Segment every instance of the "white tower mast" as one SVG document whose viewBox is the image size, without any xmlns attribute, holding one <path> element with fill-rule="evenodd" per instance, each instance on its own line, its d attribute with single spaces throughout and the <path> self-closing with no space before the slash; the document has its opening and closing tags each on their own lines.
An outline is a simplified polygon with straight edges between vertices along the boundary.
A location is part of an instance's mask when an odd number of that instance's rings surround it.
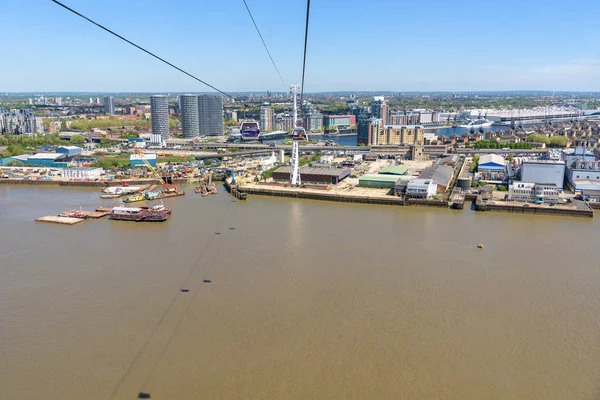
<svg viewBox="0 0 600 400">
<path fill-rule="evenodd" d="M 291 163 L 290 184 L 295 185 L 301 185 L 301 179 L 299 169 L 299 142 L 296 140 L 292 140 L 292 146 Z M 291 87 L 293 94 L 294 113 L 293 126 L 292 131 L 298 127 L 298 123 L 297 118 L 298 118 L 297 107 L 297 91 L 299 88 L 299 84 L 293 84 Z"/>
</svg>

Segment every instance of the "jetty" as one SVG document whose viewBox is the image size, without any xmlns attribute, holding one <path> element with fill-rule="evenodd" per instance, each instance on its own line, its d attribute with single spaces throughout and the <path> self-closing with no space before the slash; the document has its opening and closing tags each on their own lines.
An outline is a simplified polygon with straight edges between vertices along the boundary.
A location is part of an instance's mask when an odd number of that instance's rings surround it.
<svg viewBox="0 0 600 400">
<path fill-rule="evenodd" d="M 84 218 L 97 219 L 105 217 L 112 208 L 107 208 L 109 209 L 105 211 L 103 210 L 99 211 L 97 208 L 96 211 L 71 210 L 70 210 L 63 212 L 63 214 L 80 213 L 82 213 Z"/>
<path fill-rule="evenodd" d="M 67 225 L 74 225 L 83 221 L 85 219 L 68 217 L 52 216 L 45 216 L 43 217 L 38 218 L 34 221 L 40 222 L 53 223 Z"/>
</svg>

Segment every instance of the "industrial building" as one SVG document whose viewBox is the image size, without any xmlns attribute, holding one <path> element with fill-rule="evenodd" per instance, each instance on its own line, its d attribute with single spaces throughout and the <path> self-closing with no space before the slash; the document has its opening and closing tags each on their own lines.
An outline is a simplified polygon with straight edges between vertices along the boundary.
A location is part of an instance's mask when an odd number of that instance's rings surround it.
<svg viewBox="0 0 600 400">
<path fill-rule="evenodd" d="M 558 190 L 563 190 L 563 185 L 565 177 L 565 163 L 562 161 L 551 161 L 542 160 L 538 161 L 524 161 L 521 165 L 521 182 L 541 183 L 550 183 L 555 184 Z"/>
<path fill-rule="evenodd" d="M 320 184 L 331 184 L 336 185 L 350 175 L 351 170 L 348 169 L 313 167 L 301 167 L 300 169 L 301 183 Z M 274 181 L 290 182 L 291 166 L 284 166 L 274 171 L 272 176 Z"/>
<path fill-rule="evenodd" d="M 419 176 L 419 179 L 424 180 L 431 180 L 436 186 L 436 192 L 444 193 L 448 188 L 453 177 L 454 173 L 454 168 L 444 165 L 434 165 L 424 169 Z"/>
<path fill-rule="evenodd" d="M 129 162 L 130 167 L 143 166 L 147 165 L 146 164 L 143 160 L 145 159 L 152 167 L 156 167 L 157 163 L 157 155 L 153 153 L 148 153 L 146 154 L 141 154 L 143 155 L 135 154 L 131 154 L 130 157 L 130 164 Z"/>
<path fill-rule="evenodd" d="M 512 185 L 509 185 L 509 191 L 508 195 L 511 200 L 515 201 L 530 202 L 538 204 L 556 204 L 559 200 L 559 190 L 555 184 L 551 183 L 538 183 L 514 181 Z"/>
<path fill-rule="evenodd" d="M 26 155 L 13 156 L 0 159 L 0 165 L 6 166 L 13 163 L 20 164 L 27 166 L 34 166 L 58 168 L 67 168 L 67 158 L 66 154 L 60 153 L 38 153 L 33 155 L 30 154 Z"/>
<path fill-rule="evenodd" d="M 572 189 L 576 191 L 600 189 L 600 162 L 596 161 L 596 157 L 594 153 L 581 146 L 579 146 L 574 149 L 563 150 L 562 157 L 566 164 L 566 178 L 569 185 Z"/>
<path fill-rule="evenodd" d="M 408 169 L 406 166 L 402 165 L 391 165 L 381 169 L 378 174 L 393 175 L 406 175 Z"/>
<path fill-rule="evenodd" d="M 402 181 L 406 182 L 411 180 L 413 178 L 411 177 L 394 175 L 390 174 L 366 174 L 359 178 L 358 186 L 362 187 L 379 188 L 394 188 L 397 182 Z"/>
<path fill-rule="evenodd" d="M 479 161 L 478 168 L 478 172 L 483 180 L 489 181 L 504 182 L 506 175 L 506 163 L 505 158 L 501 156 L 496 154 L 486 154 L 481 156 Z"/>
<path fill-rule="evenodd" d="M 429 179 L 413 179 L 407 184 L 406 191 L 406 197 L 409 198 L 425 199 L 429 198 L 433 196 L 437 193 L 437 185 L 433 180 Z"/>
<path fill-rule="evenodd" d="M 147 142 L 146 138 L 137 137 L 135 138 L 128 138 L 128 143 L 134 145 L 134 147 L 139 148 L 145 148 L 147 143 Z"/>
<path fill-rule="evenodd" d="M 82 149 L 80 147 L 74 146 L 61 146 L 56 148 L 56 153 L 61 153 L 66 155 L 66 157 L 71 157 L 82 153 Z"/>
<path fill-rule="evenodd" d="M 91 179 L 100 178 L 103 172 L 103 168 L 66 168 L 62 170 L 62 176 L 65 177 L 75 179 Z"/>
</svg>

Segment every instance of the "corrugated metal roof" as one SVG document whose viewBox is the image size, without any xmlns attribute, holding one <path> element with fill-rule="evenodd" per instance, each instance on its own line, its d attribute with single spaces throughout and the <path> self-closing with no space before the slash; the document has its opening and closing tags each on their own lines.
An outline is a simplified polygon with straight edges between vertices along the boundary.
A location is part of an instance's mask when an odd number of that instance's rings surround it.
<svg viewBox="0 0 600 400">
<path fill-rule="evenodd" d="M 443 165 L 434 165 L 424 169 L 419 176 L 419 179 L 431 179 L 437 184 L 444 186 L 448 185 L 452 177 L 454 172 L 453 168 Z"/>
<path fill-rule="evenodd" d="M 410 177 L 400 177 L 396 175 L 374 174 L 369 174 L 363 176 L 359 178 L 359 185 L 361 181 L 362 182 L 388 182 L 395 183 L 400 180 L 404 178 L 409 178 L 410 181 Z"/>
<path fill-rule="evenodd" d="M 394 166 L 390 165 L 381 169 L 378 174 L 402 175 L 405 175 L 409 169 L 405 166 L 399 165 Z"/>
<path fill-rule="evenodd" d="M 65 154 L 61 153 L 38 153 L 28 157 L 28 159 L 50 159 L 54 160 L 65 157 Z"/>
<path fill-rule="evenodd" d="M 313 167 L 300 167 L 300 174 L 324 175 L 326 176 L 339 177 L 347 175 L 350 173 L 350 169 L 331 168 Z M 283 166 L 278 169 L 274 172 L 281 173 L 287 173 L 287 174 L 291 173 L 291 166 Z"/>
<path fill-rule="evenodd" d="M 503 166 L 506 164 L 504 157 L 501 156 L 496 154 L 486 154 L 480 156 L 479 163 L 480 166 L 491 163 Z"/>
</svg>

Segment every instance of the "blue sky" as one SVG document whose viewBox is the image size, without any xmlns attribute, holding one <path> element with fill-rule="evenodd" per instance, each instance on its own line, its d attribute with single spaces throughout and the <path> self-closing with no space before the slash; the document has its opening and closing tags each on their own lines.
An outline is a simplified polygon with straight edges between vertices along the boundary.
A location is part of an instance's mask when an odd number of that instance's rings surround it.
<svg viewBox="0 0 600 400">
<path fill-rule="evenodd" d="M 438 90 L 460 91 L 479 90 L 558 90 L 600 91 L 600 0 L 454 0 L 370 0 L 313 0 L 312 4 L 305 88 L 309 92 L 340 90 L 389 90 L 393 91 Z M 247 0 L 250 7 L 286 83 L 282 84 L 271 64 L 241 0 L 62 0 L 66 4 L 225 91 L 285 91 L 289 83 L 301 81 L 301 71 L 305 5 L 304 0 Z M 208 91 L 203 85 L 154 59 L 47 0 L 2 0 L 2 59 L 0 63 L 0 92 L 51 91 L 155 92 Z"/>
</svg>

